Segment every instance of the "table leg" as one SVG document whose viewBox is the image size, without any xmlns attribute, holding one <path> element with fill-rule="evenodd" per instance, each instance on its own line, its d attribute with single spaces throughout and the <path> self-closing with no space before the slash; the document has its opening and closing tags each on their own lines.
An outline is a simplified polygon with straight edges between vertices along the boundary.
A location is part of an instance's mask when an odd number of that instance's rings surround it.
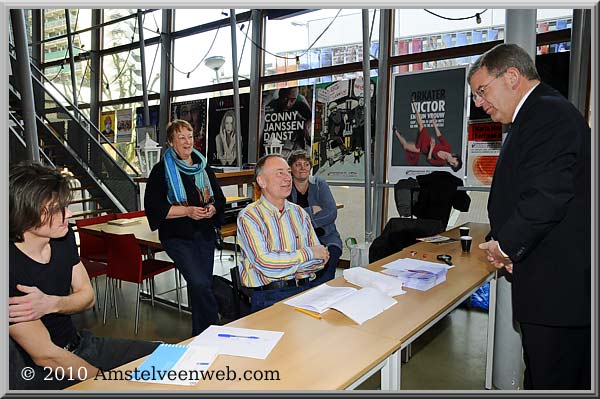
<svg viewBox="0 0 600 399">
<path fill-rule="evenodd" d="M 381 370 L 381 390 L 397 391 L 400 390 L 401 380 L 401 350 L 398 350 L 388 357 L 386 364 Z"/>
<path fill-rule="evenodd" d="M 485 389 L 492 389 L 493 356 L 494 352 L 494 341 L 495 323 L 497 278 L 498 272 L 496 272 L 494 276 L 490 281 L 489 301 L 488 318 L 487 344 L 486 363 Z"/>
</svg>

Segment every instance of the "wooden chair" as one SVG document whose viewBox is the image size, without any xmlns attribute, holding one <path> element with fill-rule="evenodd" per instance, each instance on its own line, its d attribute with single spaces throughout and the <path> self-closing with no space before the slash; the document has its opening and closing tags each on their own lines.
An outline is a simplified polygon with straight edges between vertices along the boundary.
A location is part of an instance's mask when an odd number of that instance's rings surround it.
<svg viewBox="0 0 600 399">
<path fill-rule="evenodd" d="M 103 234 L 107 242 L 108 256 L 107 279 L 105 291 L 103 325 L 106 321 L 106 308 L 108 296 L 108 280 L 112 279 L 129 282 L 137 283 L 137 291 L 135 321 L 135 336 L 138 332 L 141 283 L 145 280 L 150 279 L 159 274 L 175 268 L 174 263 L 161 260 L 153 259 L 142 260 L 142 253 L 134 234 L 113 234 L 104 232 Z M 178 305 L 180 303 L 179 296 L 179 280 L 176 275 L 176 292 Z M 154 285 L 152 280 L 150 286 L 152 305 L 154 305 Z M 118 319 L 118 311 L 115 300 L 115 315 Z"/>
<path fill-rule="evenodd" d="M 98 292 L 99 288 L 97 278 L 106 274 L 107 264 L 106 264 L 108 256 L 104 238 L 81 230 L 81 227 L 96 224 L 104 223 L 116 218 L 114 214 L 109 214 L 92 218 L 82 219 L 75 220 L 79 236 L 80 250 L 80 259 L 86 270 L 90 279 L 95 283 L 96 304 L 100 310 L 98 299 Z M 96 305 L 93 306 L 95 311 Z"/>
</svg>

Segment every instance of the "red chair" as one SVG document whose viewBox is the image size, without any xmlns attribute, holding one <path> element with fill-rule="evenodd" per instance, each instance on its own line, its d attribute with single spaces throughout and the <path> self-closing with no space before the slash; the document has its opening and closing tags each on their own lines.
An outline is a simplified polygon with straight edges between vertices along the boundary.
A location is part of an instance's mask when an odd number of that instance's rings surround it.
<svg viewBox="0 0 600 399">
<path fill-rule="evenodd" d="M 98 303 L 98 286 L 97 277 L 106 274 L 106 264 L 108 256 L 104 238 L 82 230 L 81 227 L 87 226 L 95 224 L 105 223 L 116 218 L 114 214 L 108 214 L 106 215 L 84 219 L 80 219 L 76 220 L 77 229 L 79 237 L 80 249 L 80 259 L 86 270 L 90 279 L 94 281 L 96 297 L 96 303 Z"/>
<path fill-rule="evenodd" d="M 146 216 L 145 210 L 141 210 L 139 211 L 135 211 L 124 213 L 120 213 L 116 214 L 116 218 L 119 219 L 126 219 L 140 217 Z"/>
<path fill-rule="evenodd" d="M 104 310 L 103 325 L 106 321 L 106 308 L 108 296 L 108 280 L 112 279 L 130 282 L 137 283 L 136 315 L 135 316 L 135 336 L 138 332 L 141 284 L 144 280 L 152 278 L 161 273 L 174 269 L 174 263 L 155 259 L 150 259 L 142 260 L 142 253 L 134 234 L 114 234 L 103 232 L 106 242 L 111 244 L 107 246 L 108 252 L 108 262 L 106 283 L 104 301 Z M 176 283 L 177 300 L 179 304 L 179 280 L 175 277 Z M 151 281 L 150 288 L 153 301 L 154 295 L 154 286 Z M 115 305 L 115 314 L 118 319 L 118 311 Z"/>
<path fill-rule="evenodd" d="M 106 215 L 84 219 L 80 219 L 76 220 L 77 229 L 79 234 L 80 248 L 80 257 L 89 260 L 106 263 L 107 259 L 107 251 L 104 238 L 100 236 L 81 230 L 81 227 L 83 227 L 95 224 L 105 223 L 116 218 L 114 214 L 108 214 Z"/>
</svg>

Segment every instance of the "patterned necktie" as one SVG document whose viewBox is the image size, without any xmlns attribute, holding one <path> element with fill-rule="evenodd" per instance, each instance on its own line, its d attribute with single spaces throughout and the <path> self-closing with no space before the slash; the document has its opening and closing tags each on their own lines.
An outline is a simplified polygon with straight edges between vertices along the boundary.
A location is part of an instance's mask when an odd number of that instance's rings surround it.
<svg viewBox="0 0 600 399">
<path fill-rule="evenodd" d="M 513 124 L 509 124 L 507 129 L 505 138 L 502 144 L 501 148 L 496 165 L 496 169 L 501 162 L 502 157 L 505 150 L 509 143 L 511 135 L 511 132 L 513 128 Z"/>
</svg>

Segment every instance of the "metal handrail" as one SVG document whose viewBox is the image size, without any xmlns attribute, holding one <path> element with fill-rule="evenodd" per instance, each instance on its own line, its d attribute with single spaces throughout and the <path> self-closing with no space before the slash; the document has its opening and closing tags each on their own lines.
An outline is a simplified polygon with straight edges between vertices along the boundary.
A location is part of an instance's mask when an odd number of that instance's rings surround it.
<svg viewBox="0 0 600 399">
<path fill-rule="evenodd" d="M 73 120 L 80 121 L 83 119 L 94 132 L 98 134 L 115 152 L 124 163 L 131 168 L 134 173 L 139 176 L 140 174 L 134 166 L 130 164 L 126 158 L 96 127 L 85 114 L 81 112 L 78 108 L 74 106 L 72 102 L 62 94 L 58 88 L 52 83 L 34 63 L 30 62 L 32 68 L 40 74 L 43 78 L 56 92 L 61 94 L 66 103 L 71 107 L 71 110 L 68 109 L 53 95 L 35 75 L 32 75 L 33 79 L 41 86 L 44 87 L 45 91 L 66 113 L 70 115 Z M 96 142 L 105 153 L 112 159 L 106 150 L 102 145 L 90 132 L 85 129 L 83 129 L 90 138 Z M 70 112 L 76 109 L 78 118 Z M 132 178 L 125 172 L 129 179 L 133 182 Z M 120 167 L 115 160 L 115 164 Z"/>
<path fill-rule="evenodd" d="M 25 141 L 19 132 L 13 126 L 9 126 L 9 129 L 22 145 L 23 145 L 26 149 L 27 145 Z M 55 164 L 51 161 L 47 154 L 44 152 L 42 148 L 39 149 L 40 154 L 45 160 L 48 164 L 54 168 L 56 168 Z M 15 124 L 15 125 L 20 127 L 21 133 L 23 130 L 23 128 L 18 119 L 10 112 L 9 113 L 9 117 Z"/>
</svg>

